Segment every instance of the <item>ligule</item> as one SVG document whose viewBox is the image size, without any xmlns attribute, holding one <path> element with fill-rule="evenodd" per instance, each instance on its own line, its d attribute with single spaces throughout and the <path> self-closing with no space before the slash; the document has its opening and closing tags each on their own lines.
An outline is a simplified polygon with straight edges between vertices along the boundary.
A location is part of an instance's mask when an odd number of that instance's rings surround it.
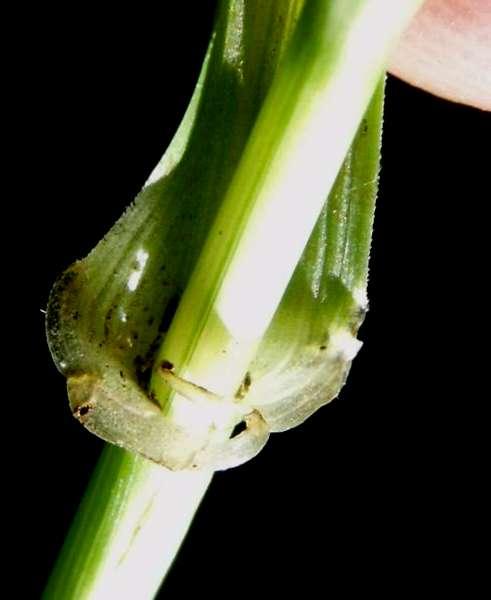
<svg viewBox="0 0 491 600">
<path fill-rule="evenodd" d="M 139 313 L 133 309 L 134 329 L 146 341 L 148 349 L 143 351 L 134 335 L 113 328 L 113 320 L 124 314 L 127 298 L 140 289 L 129 290 L 128 283 L 138 264 L 128 259 L 131 267 L 120 266 L 130 276 L 107 301 L 109 309 L 94 314 L 93 305 L 83 303 L 91 291 L 85 263 L 97 255 L 97 250 L 66 272 L 53 290 L 48 313 L 48 326 L 52 352 L 61 370 L 67 374 L 70 405 L 73 413 L 86 428 L 103 439 L 137 453 L 170 469 L 229 468 L 253 457 L 265 445 L 270 432 L 282 431 L 298 425 L 319 408 L 337 396 L 347 376 L 350 364 L 361 344 L 355 337 L 367 308 L 358 300 L 365 275 L 355 281 L 342 269 L 360 236 L 359 213 L 363 210 L 366 222 L 370 227 L 375 198 L 378 163 L 373 159 L 368 173 L 360 154 L 379 143 L 382 94 L 379 89 L 367 115 L 278 309 L 248 369 L 247 383 L 235 397 L 217 400 L 213 390 L 202 390 L 201 398 L 192 384 L 167 372 L 161 379 L 179 398 L 178 402 L 186 407 L 176 419 L 166 416 L 145 387 L 142 355 L 148 355 L 155 341 L 145 328 L 152 330 L 144 299 L 138 303 Z M 244 418 L 249 420 L 245 431 L 229 440 L 232 431 Z M 93 322 L 99 325 L 99 330 L 89 325 Z M 115 275 L 110 269 L 105 278 Z M 128 352 L 135 358 L 128 360 Z"/>
</svg>

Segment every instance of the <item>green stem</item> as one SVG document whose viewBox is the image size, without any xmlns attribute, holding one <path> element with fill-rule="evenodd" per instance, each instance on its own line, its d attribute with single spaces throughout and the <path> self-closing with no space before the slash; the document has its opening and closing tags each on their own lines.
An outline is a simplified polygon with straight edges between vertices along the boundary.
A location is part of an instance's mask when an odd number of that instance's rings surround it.
<svg viewBox="0 0 491 600">
<path fill-rule="evenodd" d="M 191 473 L 187 472 L 173 473 L 137 456 L 109 445 L 103 453 L 55 566 L 43 596 L 44 599 L 85 600 L 152 598 L 156 593 L 179 548 L 212 477 L 210 472 Z"/>
</svg>

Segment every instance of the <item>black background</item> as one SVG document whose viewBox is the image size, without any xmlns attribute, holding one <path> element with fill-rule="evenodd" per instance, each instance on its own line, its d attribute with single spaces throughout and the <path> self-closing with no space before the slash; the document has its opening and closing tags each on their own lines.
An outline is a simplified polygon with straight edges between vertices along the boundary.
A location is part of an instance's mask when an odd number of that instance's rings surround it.
<svg viewBox="0 0 491 600">
<path fill-rule="evenodd" d="M 484 249 L 487 241 L 484 208 L 489 200 L 488 160 L 480 140 L 489 139 L 489 116 L 476 110 L 442 101 L 389 77 L 387 92 L 383 160 L 369 287 L 370 311 L 359 335 L 364 343 L 341 397 L 294 431 L 274 436 L 260 456 L 238 469 L 217 474 L 166 582 L 164 597 L 177 598 L 196 592 L 225 597 L 237 589 L 259 596 L 299 592 L 304 597 L 347 597 L 354 588 L 398 597 L 403 591 L 441 591 L 443 585 L 473 584 L 464 566 L 472 552 L 474 500 L 478 500 L 479 425 L 470 384 L 476 377 L 476 362 L 487 319 Z M 14 185 L 13 200 L 6 203 L 15 215 L 3 227 L 18 232 L 5 261 L 15 270 L 4 294 L 15 302 L 3 321 L 15 329 L 8 369 L 19 368 L 10 397 L 16 415 L 4 423 L 5 438 L 11 439 L 5 462 L 14 466 L 15 539 L 10 556 L 30 574 L 17 581 L 19 597 L 38 597 L 103 444 L 87 433 L 69 415 L 63 380 L 50 360 L 44 337 L 43 309 L 53 280 L 67 265 L 88 252 L 131 201 L 162 154 L 180 120 L 195 83 L 212 24 L 214 1 L 150 11 L 133 7 L 105 13 L 79 5 L 69 9 L 30 9 L 15 46 L 23 57 L 14 71 L 15 110 L 11 113 L 16 142 L 12 148 L 17 170 L 6 177 Z"/>
</svg>

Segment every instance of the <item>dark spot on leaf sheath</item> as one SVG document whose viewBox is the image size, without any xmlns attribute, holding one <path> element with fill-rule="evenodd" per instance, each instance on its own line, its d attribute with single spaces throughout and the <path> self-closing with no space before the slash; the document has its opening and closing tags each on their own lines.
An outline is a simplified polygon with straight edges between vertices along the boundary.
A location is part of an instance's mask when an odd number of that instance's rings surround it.
<svg viewBox="0 0 491 600">
<path fill-rule="evenodd" d="M 166 332 L 168 329 L 179 304 L 180 296 L 179 294 L 176 294 L 170 298 L 164 311 L 158 330 L 161 333 Z"/>
<path fill-rule="evenodd" d="M 154 339 L 147 352 L 145 356 L 145 360 L 144 362 L 149 365 L 152 365 L 154 361 L 154 357 L 156 353 L 160 347 L 162 339 L 162 334 L 158 334 L 156 338 Z"/>
<path fill-rule="evenodd" d="M 77 321 L 78 320 L 80 315 L 78 311 L 75 311 L 73 314 L 73 320 Z"/>
<path fill-rule="evenodd" d="M 163 335 L 166 332 L 175 313 L 180 299 L 180 295 L 176 293 L 168 302 L 161 319 L 158 329 L 158 334 L 152 342 L 144 356 L 140 354 L 134 358 L 134 364 L 136 377 L 139 385 L 142 389 L 148 389 L 151 374 L 156 355 L 161 344 Z M 149 316 L 147 323 L 150 327 L 154 324 L 155 320 L 154 316 Z"/>
<path fill-rule="evenodd" d="M 361 127 L 361 131 L 363 135 L 366 135 L 368 131 L 368 123 L 366 119 L 363 119 L 362 122 Z"/>
<path fill-rule="evenodd" d="M 174 366 L 171 362 L 167 360 L 163 360 L 161 363 L 161 368 L 165 370 L 172 371 L 174 367 Z"/>
<path fill-rule="evenodd" d="M 147 360 L 142 357 L 141 355 L 137 355 L 134 359 L 135 374 L 138 382 L 142 389 L 146 389 L 149 382 L 150 374 L 150 365 Z"/>
<path fill-rule="evenodd" d="M 327 346 L 325 345 L 321 345 L 319 348 L 321 351 L 326 350 Z"/>
<path fill-rule="evenodd" d="M 247 429 L 247 425 L 245 421 L 243 419 L 242 421 L 235 425 L 235 426 L 231 434 L 229 439 L 232 439 L 236 437 L 241 433 Z"/>
<path fill-rule="evenodd" d="M 120 370 L 119 373 L 121 378 L 124 379 L 124 376 L 123 371 Z"/>
<path fill-rule="evenodd" d="M 109 336 L 109 325 L 112 319 L 112 318 L 114 307 L 111 307 L 108 311 L 105 318 L 104 325 L 104 337 L 106 340 Z"/>
<path fill-rule="evenodd" d="M 244 378 L 235 395 L 235 397 L 239 400 L 241 400 L 245 398 L 249 390 L 252 383 L 252 379 L 250 374 L 251 373 L 247 372 Z"/>
<path fill-rule="evenodd" d="M 77 419 L 82 421 L 85 416 L 92 410 L 93 406 L 89 404 L 83 404 L 75 409 L 74 414 L 73 412 L 74 415 Z"/>
</svg>

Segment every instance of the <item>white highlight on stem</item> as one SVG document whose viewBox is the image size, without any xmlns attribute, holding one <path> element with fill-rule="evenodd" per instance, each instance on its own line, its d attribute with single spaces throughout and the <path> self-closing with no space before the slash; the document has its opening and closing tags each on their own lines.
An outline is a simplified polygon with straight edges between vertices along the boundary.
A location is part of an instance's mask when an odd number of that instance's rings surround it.
<svg viewBox="0 0 491 600">
<path fill-rule="evenodd" d="M 271 320 L 318 217 L 355 133 L 369 99 L 384 68 L 390 50 L 410 17 L 420 5 L 417 1 L 395 2 L 391 0 L 375 0 L 365 3 L 349 27 L 342 49 L 327 83 L 319 86 L 307 85 L 286 128 L 278 149 L 272 159 L 243 233 L 221 286 L 216 302 L 216 311 L 233 338 L 245 341 L 261 337 Z M 256 131 L 265 126 L 284 90 L 278 81 L 273 86 L 258 122 Z M 255 146 L 250 143 L 242 164 L 246 166 L 254 160 Z"/>
</svg>

